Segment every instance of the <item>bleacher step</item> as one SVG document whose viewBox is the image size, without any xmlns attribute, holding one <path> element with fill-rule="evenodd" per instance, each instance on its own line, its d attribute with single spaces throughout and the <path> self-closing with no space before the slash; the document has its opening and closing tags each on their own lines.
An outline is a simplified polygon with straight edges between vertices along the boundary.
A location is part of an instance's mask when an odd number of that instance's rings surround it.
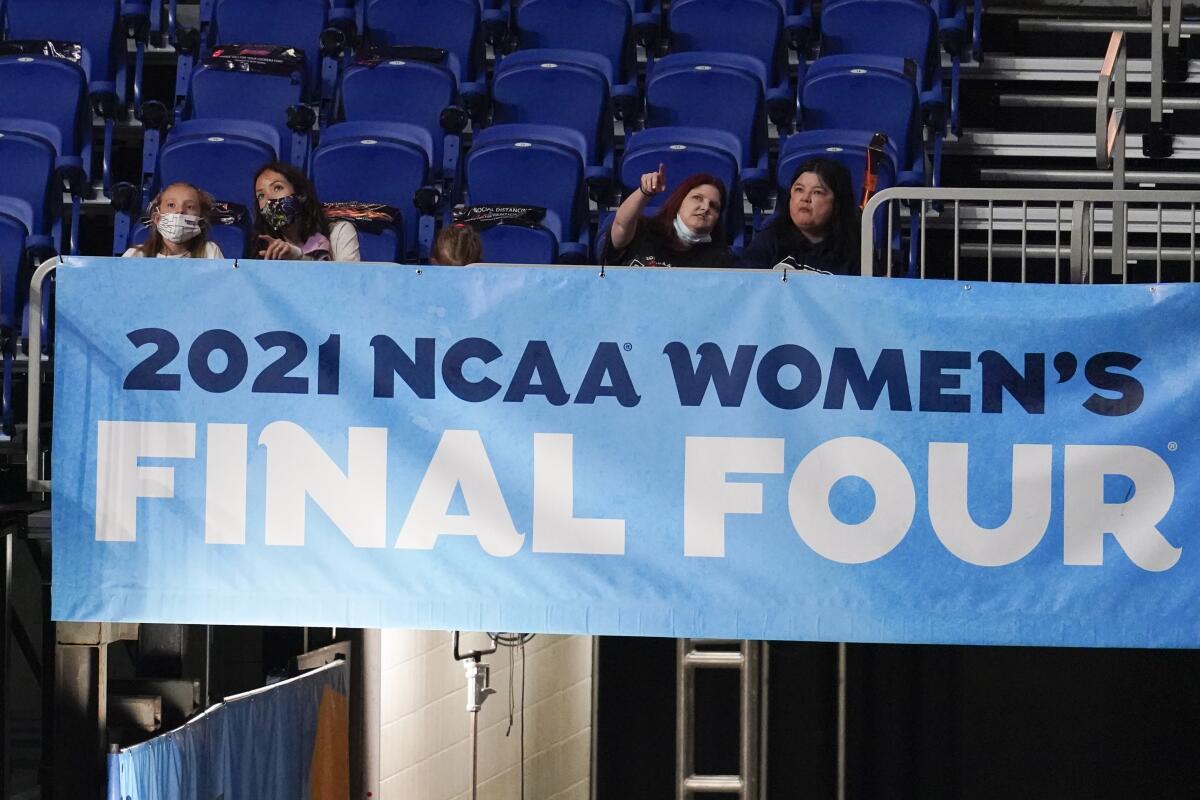
<svg viewBox="0 0 1200 800">
<path fill-rule="evenodd" d="M 989 53 L 982 64 L 963 64 L 961 75 L 963 80 L 1014 81 L 1026 82 L 1082 83 L 1096 85 L 1103 58 L 1085 58 L 1031 56 Z M 1132 58 L 1127 61 L 1127 81 L 1131 84 L 1146 84 L 1150 82 L 1150 63 L 1148 59 Z M 1200 60 L 1189 60 L 1186 84 L 1200 84 Z"/>
<path fill-rule="evenodd" d="M 946 155 L 963 156 L 1000 156 L 1026 159 L 1034 157 L 1090 159 L 1094 164 L 1096 148 L 1096 138 L 1094 133 L 1046 133 L 979 131 L 966 130 L 956 142 L 947 142 L 945 150 Z M 1179 160 L 1200 158 L 1200 135 L 1176 135 L 1173 141 L 1175 154 L 1170 158 Z M 1142 146 L 1141 133 L 1129 133 L 1126 138 L 1127 157 L 1140 156 Z"/>
</svg>

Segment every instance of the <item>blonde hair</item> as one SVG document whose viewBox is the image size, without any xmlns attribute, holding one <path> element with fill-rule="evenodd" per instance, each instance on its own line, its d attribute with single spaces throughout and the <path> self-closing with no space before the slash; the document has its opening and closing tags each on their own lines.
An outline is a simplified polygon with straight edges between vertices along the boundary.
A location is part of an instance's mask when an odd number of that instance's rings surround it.
<svg viewBox="0 0 1200 800">
<path fill-rule="evenodd" d="M 480 262 L 482 258 L 482 244 L 479 234 L 469 225 L 462 223 L 456 223 L 447 227 L 443 227 L 436 238 L 430 258 L 437 264 L 447 266 L 460 266 Z"/>
<path fill-rule="evenodd" d="M 159 210 L 163 196 L 168 190 L 179 187 L 189 189 L 195 192 L 199 199 L 198 215 L 201 219 L 201 233 L 188 243 L 188 254 L 194 258 L 203 257 L 210 227 L 209 217 L 215 202 L 211 195 L 190 183 L 184 182 L 175 182 L 163 188 L 150 203 L 144 221 L 150 228 L 150 234 L 146 241 L 137 247 L 145 257 L 157 257 L 165 248 L 164 240 L 156 226 L 150 224 L 151 216 Z"/>
</svg>

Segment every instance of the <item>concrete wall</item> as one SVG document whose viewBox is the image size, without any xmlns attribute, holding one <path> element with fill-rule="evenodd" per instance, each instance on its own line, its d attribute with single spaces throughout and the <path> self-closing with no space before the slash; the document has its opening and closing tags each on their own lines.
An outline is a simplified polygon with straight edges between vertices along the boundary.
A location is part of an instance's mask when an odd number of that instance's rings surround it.
<svg viewBox="0 0 1200 800">
<path fill-rule="evenodd" d="M 462 800 L 470 796 L 469 714 L 465 709 L 465 680 L 462 665 L 452 659 L 451 633 L 439 631 L 384 630 L 382 640 L 380 789 L 383 800 Z M 538 635 L 525 648 L 525 799 L 530 800 L 586 800 L 590 797 L 592 729 L 593 642 L 591 638 Z M 491 685 L 497 692 L 486 700 L 479 717 L 479 797 L 483 800 L 520 799 L 521 651 L 513 652 L 514 668 L 510 671 L 510 652 L 505 648 L 483 659 L 492 666 Z M 463 636 L 462 648 L 482 648 L 488 641 L 480 633 Z M 510 696 L 515 699 L 512 731 L 507 735 Z M 514 693 L 509 692 L 509 675 L 514 676 Z"/>
</svg>

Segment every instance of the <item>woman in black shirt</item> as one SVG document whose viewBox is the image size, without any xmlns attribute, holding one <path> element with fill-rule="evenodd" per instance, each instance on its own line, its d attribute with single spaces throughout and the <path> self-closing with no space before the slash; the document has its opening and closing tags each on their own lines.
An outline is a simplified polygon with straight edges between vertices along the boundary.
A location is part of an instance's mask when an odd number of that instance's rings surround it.
<svg viewBox="0 0 1200 800">
<path fill-rule="evenodd" d="M 801 164 L 793 175 L 786 204 L 780 197 L 775 213 L 763 229 L 755 233 L 738 266 L 769 269 L 791 257 L 799 266 L 836 274 L 860 274 L 860 216 L 853 194 L 850 173 L 841 163 L 825 158 L 813 158 Z"/>
<path fill-rule="evenodd" d="M 631 193 L 620 206 L 610 227 L 604 252 L 604 263 L 616 265 L 684 267 L 730 267 L 735 258 L 728 247 L 721 216 L 726 203 L 726 190 L 722 181 L 708 174 L 693 175 L 682 182 L 667 199 L 655 216 L 645 217 L 641 214 L 653 197 L 666 191 L 665 168 L 660 164 L 659 171 L 642 175 L 638 190 Z"/>
</svg>

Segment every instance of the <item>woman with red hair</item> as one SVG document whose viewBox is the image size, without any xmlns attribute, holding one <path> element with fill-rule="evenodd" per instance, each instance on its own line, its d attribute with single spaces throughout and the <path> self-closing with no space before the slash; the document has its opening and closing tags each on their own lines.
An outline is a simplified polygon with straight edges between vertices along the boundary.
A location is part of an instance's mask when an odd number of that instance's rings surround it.
<svg viewBox="0 0 1200 800">
<path fill-rule="evenodd" d="M 620 265 L 712 268 L 733 266 L 735 258 L 726 243 L 722 220 L 727 198 L 724 182 L 709 174 L 698 174 L 687 178 L 673 192 L 654 216 L 645 217 L 642 212 L 654 197 L 666 191 L 667 186 L 664 166 L 660 164 L 658 171 L 642 175 L 638 190 L 630 194 L 619 208 L 612 223 L 603 255 L 604 264 Z"/>
</svg>

